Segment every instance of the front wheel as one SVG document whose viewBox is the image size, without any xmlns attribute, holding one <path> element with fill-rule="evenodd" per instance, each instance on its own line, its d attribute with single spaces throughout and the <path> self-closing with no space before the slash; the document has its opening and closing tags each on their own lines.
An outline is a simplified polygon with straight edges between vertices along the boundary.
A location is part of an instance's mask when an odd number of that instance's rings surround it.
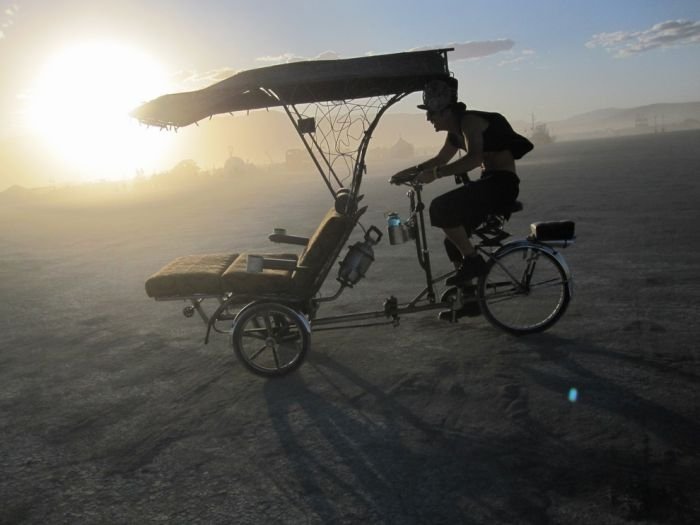
<svg viewBox="0 0 700 525">
<path fill-rule="evenodd" d="M 280 376 L 291 372 L 301 365 L 310 347 L 310 327 L 303 314 L 287 306 L 276 303 L 253 303 L 240 310 L 234 321 L 231 334 L 231 342 L 236 355 L 249 370 L 256 374 L 264 376 Z"/>
<path fill-rule="evenodd" d="M 570 291 L 567 273 L 557 259 L 545 249 L 534 244 L 526 244 L 496 252 L 489 261 L 487 272 L 479 279 L 478 290 L 479 302 L 483 315 L 494 325 L 512 334 L 521 335 L 543 331 L 552 326 L 564 313 L 570 301 Z"/>
</svg>

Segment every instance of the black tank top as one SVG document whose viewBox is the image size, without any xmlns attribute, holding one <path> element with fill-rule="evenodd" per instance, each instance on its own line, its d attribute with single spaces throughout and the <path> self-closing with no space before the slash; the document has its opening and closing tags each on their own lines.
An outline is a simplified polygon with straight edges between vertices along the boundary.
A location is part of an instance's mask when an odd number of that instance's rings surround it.
<svg viewBox="0 0 700 525">
<path fill-rule="evenodd" d="M 461 127 L 462 116 L 469 114 L 475 115 L 482 118 L 488 122 L 488 126 L 483 133 L 483 150 L 486 152 L 509 150 L 515 159 L 519 159 L 534 148 L 534 145 L 526 138 L 514 131 L 509 123 L 504 116 L 498 113 L 472 110 L 463 110 L 458 115 Z M 458 135 L 453 133 L 449 133 L 448 138 L 451 144 L 460 149 L 466 150 L 463 134 Z"/>
</svg>

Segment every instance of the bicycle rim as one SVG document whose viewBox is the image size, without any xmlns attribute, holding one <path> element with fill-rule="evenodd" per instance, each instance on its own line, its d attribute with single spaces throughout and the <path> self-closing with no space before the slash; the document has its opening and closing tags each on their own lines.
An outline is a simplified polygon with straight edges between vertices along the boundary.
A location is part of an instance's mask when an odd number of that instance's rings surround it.
<svg viewBox="0 0 700 525">
<path fill-rule="evenodd" d="M 487 272 L 479 281 L 479 299 L 483 314 L 494 325 L 508 332 L 520 335 L 542 331 L 552 326 L 563 314 L 570 300 L 566 273 L 555 257 L 540 248 L 531 245 L 518 247 L 496 255 L 489 263 Z"/>
<path fill-rule="evenodd" d="M 231 336 L 231 340 L 235 353 L 245 366 L 254 373 L 264 376 L 280 376 L 293 371 L 301 365 L 310 346 L 310 333 L 300 313 L 283 305 L 274 303 L 258 303 L 242 310 L 234 322 Z"/>
</svg>

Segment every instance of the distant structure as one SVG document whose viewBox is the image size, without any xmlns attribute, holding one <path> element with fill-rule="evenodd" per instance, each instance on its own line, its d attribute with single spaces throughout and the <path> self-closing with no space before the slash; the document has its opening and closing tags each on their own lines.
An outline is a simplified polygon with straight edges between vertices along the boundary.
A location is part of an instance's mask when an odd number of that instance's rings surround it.
<svg viewBox="0 0 700 525">
<path fill-rule="evenodd" d="M 405 159 L 414 157 L 415 153 L 415 149 L 413 145 L 406 141 L 400 136 L 396 143 L 390 147 L 387 153 L 389 158 L 396 159 Z"/>
<path fill-rule="evenodd" d="M 637 114 L 635 118 L 635 122 L 634 127 L 637 130 L 644 131 L 648 130 L 649 126 L 648 118 L 645 116 L 638 114 Z"/>
<path fill-rule="evenodd" d="M 661 122 L 659 126 L 658 120 L 658 116 L 654 114 L 654 132 L 657 133 L 663 133 L 666 131 L 665 122 L 665 115 L 661 114 Z"/>
<path fill-rule="evenodd" d="M 400 136 L 395 143 L 388 147 L 378 147 L 371 150 L 373 159 L 379 159 L 387 161 L 398 160 L 405 160 L 414 158 L 416 155 L 416 149 L 414 145 L 405 140 Z"/>
<path fill-rule="evenodd" d="M 666 130 L 665 116 L 663 113 L 660 118 L 657 114 L 653 114 L 653 128 L 650 123 L 650 117 L 647 115 L 637 114 L 635 118 L 634 131 L 638 133 L 660 133 L 664 133 Z"/>
<path fill-rule="evenodd" d="M 534 113 L 531 116 L 531 126 L 529 138 L 533 144 L 538 145 L 550 144 L 555 141 L 555 137 L 550 134 L 546 124 L 542 123 L 536 123 Z"/>
<path fill-rule="evenodd" d="M 682 121 L 678 126 L 682 129 L 700 129 L 700 120 L 691 118 L 687 118 Z"/>
<path fill-rule="evenodd" d="M 242 159 L 231 154 L 226 161 L 221 171 L 222 175 L 226 177 L 234 177 L 246 174 L 256 170 L 255 166 L 246 162 Z"/>
</svg>

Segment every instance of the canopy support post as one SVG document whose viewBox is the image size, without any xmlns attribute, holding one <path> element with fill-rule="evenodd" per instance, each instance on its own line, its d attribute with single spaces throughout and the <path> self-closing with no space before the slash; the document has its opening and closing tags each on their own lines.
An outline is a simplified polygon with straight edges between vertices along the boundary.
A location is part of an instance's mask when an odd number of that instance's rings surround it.
<svg viewBox="0 0 700 525">
<path fill-rule="evenodd" d="M 355 164 L 351 189 L 351 193 L 354 197 L 358 197 L 363 174 L 366 168 L 364 160 L 368 149 L 369 143 L 373 133 L 385 111 L 387 111 L 391 106 L 405 97 L 409 93 L 400 93 L 389 99 L 385 105 L 379 109 L 372 122 L 365 132 L 359 148 L 359 153 Z"/>
</svg>

